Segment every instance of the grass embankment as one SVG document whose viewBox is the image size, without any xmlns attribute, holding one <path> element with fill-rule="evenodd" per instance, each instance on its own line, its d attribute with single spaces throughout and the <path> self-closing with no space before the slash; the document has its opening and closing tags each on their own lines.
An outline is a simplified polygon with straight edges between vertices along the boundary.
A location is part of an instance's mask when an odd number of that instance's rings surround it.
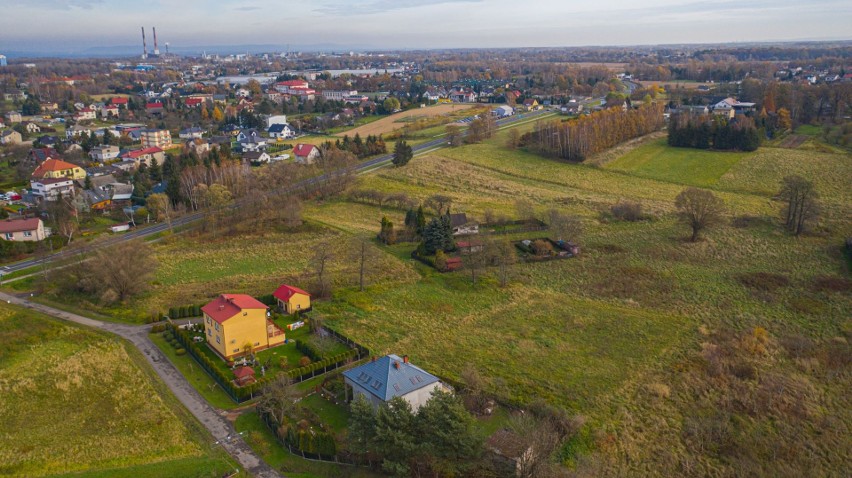
<svg viewBox="0 0 852 478">
<path fill-rule="evenodd" d="M 100 333 L 58 322 L 35 313 L 0 303 L 0 385 L 4 391 L 0 405 L 0 472 L 6 476 L 44 476 L 71 473 L 85 473 L 89 476 L 220 476 L 224 471 L 235 467 L 221 450 L 211 448 L 205 432 L 169 393 L 137 351 L 117 340 Z"/>
</svg>

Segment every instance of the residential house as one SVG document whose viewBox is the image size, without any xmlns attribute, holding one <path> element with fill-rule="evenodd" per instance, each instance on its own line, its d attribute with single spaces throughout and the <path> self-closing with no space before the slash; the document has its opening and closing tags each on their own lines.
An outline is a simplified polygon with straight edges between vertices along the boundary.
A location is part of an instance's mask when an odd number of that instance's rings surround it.
<svg viewBox="0 0 852 478">
<path fill-rule="evenodd" d="M 292 149 L 297 163 L 312 164 L 316 159 L 320 157 L 320 151 L 315 145 L 309 144 L 298 144 Z"/>
<path fill-rule="evenodd" d="M 161 166 L 165 160 L 165 154 L 162 148 L 156 147 L 148 147 L 145 148 L 129 151 L 122 154 L 121 157 L 124 162 L 132 162 L 137 167 L 143 164 L 150 167 L 155 160 Z"/>
<path fill-rule="evenodd" d="M 541 109 L 541 106 L 537 100 L 538 99 L 532 98 L 528 98 L 524 100 L 523 104 L 524 108 L 528 111 L 533 111 Z"/>
<path fill-rule="evenodd" d="M 118 106 L 116 107 L 127 109 L 128 105 L 128 98 L 124 97 L 114 97 L 110 99 L 110 104 L 113 105 Z"/>
<path fill-rule="evenodd" d="M 36 139 L 35 144 L 48 148 L 53 148 L 62 141 L 57 136 L 49 135 L 43 135 Z"/>
<path fill-rule="evenodd" d="M 113 145 L 101 145 L 103 146 L 98 146 L 91 149 L 89 154 L 92 159 L 99 162 L 103 162 L 115 159 L 119 157 L 120 150 L 117 146 Z"/>
<path fill-rule="evenodd" d="M 117 117 L 119 116 L 119 106 L 112 104 L 108 104 L 101 107 L 100 111 L 102 118 L 106 118 Z"/>
<path fill-rule="evenodd" d="M 242 159 L 248 162 L 253 165 L 265 164 L 270 162 L 271 157 L 268 153 L 261 151 L 254 151 L 252 152 L 247 152 L 242 154 Z"/>
<path fill-rule="evenodd" d="M 311 310 L 310 294 L 299 288 L 287 285 L 281 285 L 275 291 L 273 295 L 277 300 L 279 306 L 282 312 L 286 314 L 293 314 L 299 312 L 305 312 Z"/>
<path fill-rule="evenodd" d="M 96 118 L 96 112 L 93 108 L 86 107 L 77 112 L 74 116 L 74 121 L 95 120 Z"/>
<path fill-rule="evenodd" d="M 325 99 L 333 101 L 344 101 L 347 97 L 351 97 L 358 96 L 358 90 L 324 90 L 320 93 Z"/>
<path fill-rule="evenodd" d="M 567 103 L 561 106 L 560 109 L 561 114 L 570 115 L 576 115 L 580 114 L 583 110 L 583 104 L 576 101 L 577 100 L 572 100 Z"/>
<path fill-rule="evenodd" d="M 205 335 L 208 345 L 219 355 L 227 360 L 250 351 L 256 351 L 283 344 L 285 339 L 285 333 L 267 318 L 267 306 L 250 296 L 241 294 L 223 294 L 201 308 L 204 318 Z"/>
<path fill-rule="evenodd" d="M 28 159 L 35 162 L 40 163 L 46 160 L 51 158 L 60 159 L 60 155 L 54 148 L 48 147 L 44 147 L 42 148 L 37 148 L 31 149 L 28 155 Z"/>
<path fill-rule="evenodd" d="M 37 178 L 33 177 L 30 182 L 30 186 L 33 196 L 42 200 L 53 201 L 57 200 L 61 196 L 74 195 L 74 183 L 73 179 L 64 177 L 54 178 Z"/>
<path fill-rule="evenodd" d="M 450 219 L 453 235 L 462 235 L 479 234 L 479 225 L 477 222 L 469 220 L 468 219 L 465 213 L 456 213 L 454 214 L 450 214 Z"/>
<path fill-rule="evenodd" d="M 84 179 L 86 176 L 84 169 L 74 164 L 57 159 L 49 158 L 37 166 L 32 175 L 34 179 L 51 178 L 68 178 L 73 180 L 78 179 Z"/>
<path fill-rule="evenodd" d="M 18 112 L 14 111 L 10 111 L 4 114 L 6 119 L 9 124 L 16 123 L 18 123 L 22 121 L 22 115 Z"/>
<path fill-rule="evenodd" d="M 169 149 L 172 145 L 171 132 L 166 129 L 156 129 L 150 128 L 140 130 L 141 135 L 140 139 L 144 147 L 156 147 L 164 149 Z"/>
<path fill-rule="evenodd" d="M 0 238 L 9 241 L 39 241 L 44 239 L 46 235 L 42 220 L 38 218 L 31 218 L 27 219 L 7 219 L 0 222 Z"/>
<path fill-rule="evenodd" d="M 66 139 L 72 139 L 84 135 L 89 136 L 93 130 L 91 128 L 78 124 L 74 124 L 76 125 L 70 127 L 66 129 Z"/>
<path fill-rule="evenodd" d="M 747 102 L 741 102 L 731 97 L 728 97 L 711 103 L 711 109 L 714 115 L 719 115 L 731 118 L 738 114 L 744 114 L 748 112 L 753 112 L 755 109 L 755 103 Z"/>
<path fill-rule="evenodd" d="M 286 115 L 271 115 L 266 118 L 267 129 L 272 127 L 273 125 L 280 124 L 288 124 Z"/>
<path fill-rule="evenodd" d="M 237 142 L 240 148 L 241 152 L 256 152 L 265 150 L 267 146 L 267 138 L 262 137 L 258 131 L 253 129 L 241 131 L 237 136 Z"/>
<path fill-rule="evenodd" d="M 354 399 L 360 395 L 375 408 L 385 404 L 395 397 L 400 397 L 409 403 L 415 412 L 429 400 L 436 389 L 442 389 L 443 385 L 437 377 L 410 363 L 407 355 L 401 358 L 395 354 L 390 354 L 349 370 L 343 372 L 344 380 L 346 387 L 346 398 L 348 402 L 350 396 Z"/>
<path fill-rule="evenodd" d="M 629 98 L 611 97 L 605 101 L 604 109 L 619 108 L 623 111 L 627 111 L 631 107 L 631 103 Z"/>
<path fill-rule="evenodd" d="M 190 97 L 185 99 L 185 105 L 190 108 L 196 108 L 202 106 L 204 103 L 204 99 L 199 97 Z"/>
<path fill-rule="evenodd" d="M 4 99 L 7 101 L 23 101 L 28 97 L 26 93 L 20 90 L 12 90 L 4 93 Z"/>
<path fill-rule="evenodd" d="M 22 137 L 20 133 L 16 131 L 11 129 L 7 129 L 0 132 L 0 145 L 4 145 L 19 144 L 23 141 Z"/>
<path fill-rule="evenodd" d="M 146 103 L 145 109 L 148 114 L 156 115 L 160 115 L 164 112 L 164 107 L 163 102 L 157 101 L 155 102 Z"/>
<path fill-rule="evenodd" d="M 184 129 L 179 132 L 179 138 L 184 139 L 190 139 L 201 138 L 207 132 L 203 128 L 197 127 L 192 127 Z"/>
<path fill-rule="evenodd" d="M 270 138 L 281 139 L 291 138 L 294 137 L 294 133 L 288 124 L 274 124 L 268 128 L 268 133 Z"/>
<path fill-rule="evenodd" d="M 308 82 L 304 80 L 287 80 L 275 84 L 274 88 L 281 93 L 289 94 L 293 94 L 291 90 L 294 89 L 300 89 L 302 90 L 310 88 Z"/>
<path fill-rule="evenodd" d="M 241 387 L 247 385 L 251 384 L 256 382 L 254 370 L 248 366 L 242 366 L 234 369 L 234 381 L 236 385 Z"/>
<path fill-rule="evenodd" d="M 473 91 L 469 89 L 454 89 L 449 93 L 448 98 L 454 102 L 469 103 L 473 103 L 477 101 L 477 94 Z"/>
<path fill-rule="evenodd" d="M 184 143 L 185 145 L 185 149 L 189 151 L 194 152 L 199 156 L 210 151 L 210 144 L 207 140 L 198 138 L 188 140 Z"/>
</svg>

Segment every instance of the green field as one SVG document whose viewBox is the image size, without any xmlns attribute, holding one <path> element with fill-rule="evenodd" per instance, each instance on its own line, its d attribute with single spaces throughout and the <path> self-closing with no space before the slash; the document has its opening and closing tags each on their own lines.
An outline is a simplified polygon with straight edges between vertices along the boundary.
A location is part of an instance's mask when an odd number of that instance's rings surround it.
<svg viewBox="0 0 852 478">
<path fill-rule="evenodd" d="M 721 177 L 731 168 L 740 162 L 754 155 L 749 153 L 727 152 L 718 152 L 681 148 L 666 147 L 665 140 L 659 140 L 653 143 L 644 145 L 606 165 L 607 169 L 626 172 L 636 176 L 644 177 L 682 184 L 686 184 L 701 187 L 708 187 L 716 185 Z"/>
<path fill-rule="evenodd" d="M 176 401 L 154 375 L 137 351 L 112 338 L 74 326 L 66 325 L 25 310 L 2 304 L 0 308 L 0 383 L 4 397 L 0 404 L 0 474 L 7 476 L 45 476 L 84 472 L 88 476 L 219 476 L 224 470 L 233 469 L 233 463 L 220 451 L 211 449 L 203 429 Z"/>
</svg>

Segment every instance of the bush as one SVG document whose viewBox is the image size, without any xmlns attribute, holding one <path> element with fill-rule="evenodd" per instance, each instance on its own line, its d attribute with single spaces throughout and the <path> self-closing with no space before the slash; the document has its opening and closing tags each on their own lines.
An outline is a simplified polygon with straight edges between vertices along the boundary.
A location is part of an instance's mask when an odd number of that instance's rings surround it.
<svg viewBox="0 0 852 478">
<path fill-rule="evenodd" d="M 542 240 L 535 240 L 532 245 L 532 250 L 536 256 L 547 256 L 553 254 L 553 248 L 552 244 L 548 241 Z"/>
<path fill-rule="evenodd" d="M 300 367 L 305 367 L 309 365 L 310 365 L 311 361 L 309 357 L 305 356 L 304 356 L 299 359 L 299 363 Z"/>
<path fill-rule="evenodd" d="M 186 349 L 182 348 L 177 348 L 176 351 L 176 355 L 181 356 L 186 354 Z"/>
<path fill-rule="evenodd" d="M 620 201 L 611 207 L 611 212 L 614 217 L 620 220 L 634 222 L 642 219 L 641 204 L 637 202 L 627 201 Z"/>
</svg>

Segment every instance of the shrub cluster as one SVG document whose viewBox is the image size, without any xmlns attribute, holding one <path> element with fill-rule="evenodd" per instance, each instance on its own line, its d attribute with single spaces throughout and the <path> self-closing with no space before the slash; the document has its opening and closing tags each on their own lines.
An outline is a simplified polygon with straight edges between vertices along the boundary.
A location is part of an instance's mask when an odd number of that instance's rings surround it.
<svg viewBox="0 0 852 478">
<path fill-rule="evenodd" d="M 633 222 L 641 220 L 642 218 L 641 204 L 637 202 L 627 201 L 620 201 L 611 207 L 611 212 L 614 217 L 619 220 Z"/>
</svg>

